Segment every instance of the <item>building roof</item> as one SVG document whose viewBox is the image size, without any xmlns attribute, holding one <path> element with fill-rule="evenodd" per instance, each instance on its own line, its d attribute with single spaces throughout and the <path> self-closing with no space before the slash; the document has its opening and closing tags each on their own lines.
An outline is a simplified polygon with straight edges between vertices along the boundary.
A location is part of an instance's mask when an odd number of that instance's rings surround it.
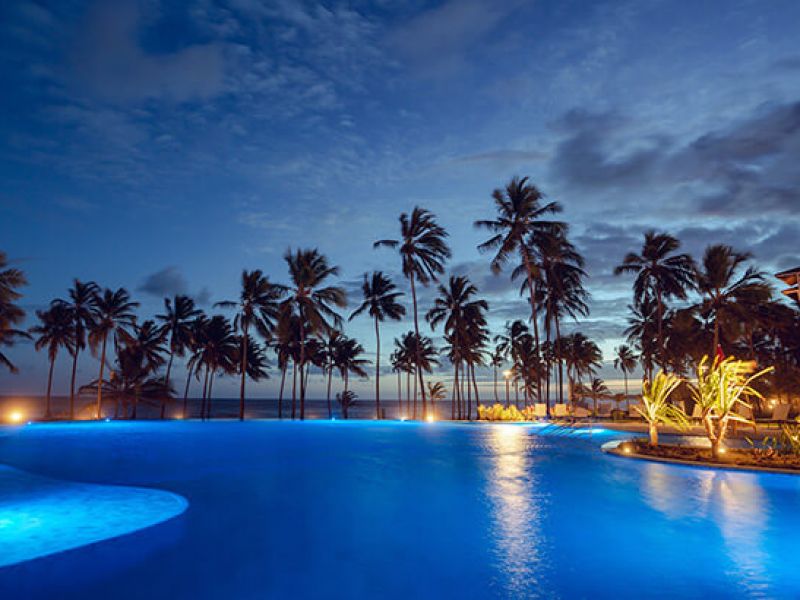
<svg viewBox="0 0 800 600">
<path fill-rule="evenodd" d="M 775 277 L 782 280 L 785 284 L 794 284 L 800 276 L 800 266 L 790 269 L 775 274 Z"/>
</svg>

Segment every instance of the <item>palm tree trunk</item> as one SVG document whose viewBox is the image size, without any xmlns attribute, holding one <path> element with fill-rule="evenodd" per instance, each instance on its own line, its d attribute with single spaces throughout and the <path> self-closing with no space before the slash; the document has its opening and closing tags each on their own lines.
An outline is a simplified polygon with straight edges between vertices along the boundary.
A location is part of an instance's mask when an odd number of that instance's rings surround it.
<svg viewBox="0 0 800 600">
<path fill-rule="evenodd" d="M 74 410 L 75 390 L 75 386 L 77 366 L 79 349 L 76 346 L 73 356 L 71 379 L 70 387 L 69 410 L 69 419 L 72 420 L 74 419 Z"/>
<path fill-rule="evenodd" d="M 209 368 L 207 364 L 206 366 L 204 379 L 203 392 L 201 406 L 201 420 L 205 420 L 206 416 L 206 409 L 207 397 L 209 374 Z"/>
<path fill-rule="evenodd" d="M 531 263 L 529 254 L 523 245 L 519 247 L 522 249 L 523 261 L 528 275 L 527 280 L 528 285 L 531 310 L 531 319 L 534 332 L 535 354 L 537 358 L 540 356 L 540 343 L 537 314 L 535 299 L 535 286 L 533 282 L 533 267 Z M 540 379 L 538 372 L 536 373 L 536 383 L 537 397 L 541 398 Z M 548 408 L 548 416 L 549 414 L 549 406 Z"/>
<path fill-rule="evenodd" d="M 169 388 L 170 377 L 171 369 L 173 362 L 174 355 L 174 351 L 170 348 L 169 358 L 165 375 L 165 385 Z M 165 417 L 166 401 L 166 397 L 162 397 L 161 404 L 160 418 L 163 420 Z"/>
<path fill-rule="evenodd" d="M 415 374 L 413 385 L 413 413 L 412 417 L 415 421 L 417 418 L 417 414 L 418 392 L 418 380 Z"/>
<path fill-rule="evenodd" d="M 296 417 L 296 397 L 297 375 L 297 361 L 293 360 L 292 363 L 293 374 L 292 393 L 292 417 L 293 421 Z"/>
<path fill-rule="evenodd" d="M 474 364 L 470 364 L 471 375 L 472 377 L 472 382 L 475 394 L 476 406 L 476 417 L 478 413 L 479 414 L 478 410 L 481 405 L 478 388 L 476 380 L 475 369 Z"/>
<path fill-rule="evenodd" d="M 422 416 L 424 419 L 427 415 L 427 405 L 422 370 L 419 353 L 421 342 L 419 331 L 417 298 L 415 284 L 415 279 L 412 272 L 410 279 L 414 316 L 414 325 L 416 338 L 415 355 L 415 359 L 417 374 L 419 381 L 420 390 L 422 397 Z M 416 390 L 415 392 L 414 418 L 416 419 Z"/>
<path fill-rule="evenodd" d="M 135 387 L 134 397 L 132 410 L 131 415 L 131 420 L 135 420 L 137 418 L 137 414 L 138 402 L 140 394 L 140 386 L 138 383 Z"/>
<path fill-rule="evenodd" d="M 281 377 L 281 382 L 279 394 L 278 411 L 278 418 L 282 420 L 282 407 L 284 388 L 287 368 L 288 366 L 288 362 L 282 366 L 281 370 L 282 374 Z"/>
<path fill-rule="evenodd" d="M 402 418 L 403 415 L 402 396 L 402 381 L 401 372 L 398 367 L 397 374 L 397 390 L 398 406 L 399 414 Z"/>
<path fill-rule="evenodd" d="M 664 348 L 663 327 L 663 310 L 662 295 L 660 287 L 657 287 L 657 321 L 658 343 L 660 358 L 659 364 L 663 369 L 664 363 L 664 357 L 666 353 Z"/>
<path fill-rule="evenodd" d="M 102 411 L 102 383 L 103 379 L 106 355 L 106 349 L 108 333 L 107 331 L 103 336 L 101 355 L 100 371 L 99 372 L 97 396 L 96 417 L 99 421 L 101 417 Z"/>
<path fill-rule="evenodd" d="M 467 401 L 466 410 L 467 420 L 472 420 L 472 400 L 470 383 L 469 378 L 469 365 L 466 363 L 466 367 L 464 379 L 466 381 L 467 395 Z"/>
<path fill-rule="evenodd" d="M 332 419 L 331 391 L 332 379 L 333 365 L 332 364 L 328 366 L 327 394 L 327 400 L 328 418 Z"/>
<path fill-rule="evenodd" d="M 559 347 L 559 351 L 557 354 L 558 365 L 559 393 L 559 399 L 561 403 L 564 403 L 564 388 L 563 384 L 564 380 L 563 373 L 563 364 L 561 348 L 563 346 L 560 333 L 560 320 L 557 314 L 555 315 L 554 322 L 555 326 L 556 338 Z"/>
<path fill-rule="evenodd" d="M 406 408 L 405 415 L 407 419 L 410 410 L 411 404 L 411 396 L 410 398 L 411 390 L 411 386 L 410 382 L 411 372 L 407 370 L 406 375 Z"/>
<path fill-rule="evenodd" d="M 623 370 L 624 386 L 625 393 L 626 407 L 629 408 L 630 404 L 629 400 L 628 399 L 628 383 L 627 372 L 624 368 Z"/>
<path fill-rule="evenodd" d="M 190 364 L 187 370 L 187 378 L 186 382 L 184 395 L 183 400 L 183 419 L 187 419 L 188 397 L 189 388 L 190 384 L 190 380 L 192 375 L 193 369 Z"/>
<path fill-rule="evenodd" d="M 239 418 L 240 422 L 244 420 L 245 398 L 246 368 L 247 362 L 248 340 L 248 328 L 246 324 L 243 324 L 242 331 L 243 332 L 242 339 L 242 348 L 240 364 L 241 381 L 240 382 L 240 397 Z"/>
<path fill-rule="evenodd" d="M 719 345 L 719 323 L 717 318 L 715 314 L 714 322 L 713 337 L 713 346 L 712 351 L 710 356 L 713 357 L 717 355 L 717 349 Z"/>
<path fill-rule="evenodd" d="M 454 369 L 454 381 L 451 392 L 451 420 L 455 420 L 456 416 L 456 403 L 457 395 L 456 397 L 457 381 L 457 365 Z"/>
<path fill-rule="evenodd" d="M 52 415 L 51 412 L 51 394 L 53 373 L 55 360 L 55 356 L 51 356 L 50 363 L 48 378 L 46 399 L 45 416 L 44 414 L 45 419 L 50 419 Z"/>
<path fill-rule="evenodd" d="M 381 419 L 380 396 L 380 344 L 379 321 L 375 317 L 376 350 L 376 419 Z"/>
<path fill-rule="evenodd" d="M 213 385 L 215 374 L 216 369 L 212 369 L 209 381 L 208 395 L 207 408 L 207 417 L 210 421 L 212 417 L 211 407 L 212 409 L 212 401 Z"/>
</svg>

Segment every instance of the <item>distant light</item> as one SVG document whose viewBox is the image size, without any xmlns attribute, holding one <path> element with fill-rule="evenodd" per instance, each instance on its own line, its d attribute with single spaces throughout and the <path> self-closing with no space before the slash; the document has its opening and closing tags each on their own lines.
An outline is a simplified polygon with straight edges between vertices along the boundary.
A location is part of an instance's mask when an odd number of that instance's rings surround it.
<svg viewBox="0 0 800 600">
<path fill-rule="evenodd" d="M 435 420 L 433 415 L 429 414 L 426 418 L 426 421 L 429 422 L 434 422 L 434 420 Z"/>
<path fill-rule="evenodd" d="M 724 448 L 719 448 L 718 453 L 720 454 L 724 454 L 726 451 L 726 449 Z"/>
<path fill-rule="evenodd" d="M 32 424 L 32 421 L 26 421 L 28 422 L 25 424 L 30 425 Z"/>
<path fill-rule="evenodd" d="M 403 416 L 400 417 L 400 421 L 403 422 L 407 421 L 407 417 L 403 415 Z"/>
<path fill-rule="evenodd" d="M 103 420 L 107 423 L 111 421 L 111 419 L 110 418 L 106 418 Z"/>
<path fill-rule="evenodd" d="M 626 445 L 623 446 L 623 451 L 625 454 L 629 454 L 631 453 L 631 449 L 630 446 Z"/>
<path fill-rule="evenodd" d="M 503 373 L 504 377 L 507 379 L 511 377 L 512 373 L 512 371 L 510 370 L 505 370 Z"/>
<path fill-rule="evenodd" d="M 335 417 L 331 417 L 331 420 L 334 421 L 337 419 Z"/>
<path fill-rule="evenodd" d="M 23 414 L 19 411 L 14 410 L 10 413 L 8 417 L 10 422 L 15 423 L 20 423 L 23 419 Z"/>
</svg>

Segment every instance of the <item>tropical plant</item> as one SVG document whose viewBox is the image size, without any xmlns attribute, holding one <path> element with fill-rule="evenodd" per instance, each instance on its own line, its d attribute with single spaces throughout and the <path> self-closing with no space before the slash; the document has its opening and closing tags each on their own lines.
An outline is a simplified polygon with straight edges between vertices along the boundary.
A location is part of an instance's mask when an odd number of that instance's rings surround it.
<svg viewBox="0 0 800 600">
<path fill-rule="evenodd" d="M 146 320 L 140 326 L 134 323 L 132 332 L 121 328 L 118 333 L 118 345 L 123 347 L 117 353 L 124 355 L 119 364 L 127 360 L 136 365 L 136 369 L 140 372 L 139 384 L 143 379 L 155 374 L 160 367 L 165 363 L 164 354 L 168 353 L 164 345 L 166 335 L 166 331 L 151 320 Z M 139 394 L 135 393 L 132 408 L 131 419 L 137 419 L 137 413 Z M 163 416 L 169 395 L 165 395 L 160 399 L 161 407 L 161 413 Z M 171 389 L 167 383 L 164 389 Z"/>
<path fill-rule="evenodd" d="M 330 277 L 338 275 L 338 267 L 330 266 L 326 257 L 316 249 L 299 250 L 287 251 L 284 257 L 289 269 L 291 284 L 288 290 L 288 298 L 282 302 L 282 309 L 297 315 L 300 323 L 299 330 L 300 334 L 298 363 L 300 380 L 300 420 L 305 418 L 305 383 L 304 370 L 306 362 L 306 339 L 309 334 L 313 335 L 324 334 L 332 329 L 341 327 L 341 317 L 335 312 L 334 307 L 344 308 L 347 303 L 345 291 L 340 287 L 324 285 Z"/>
<path fill-rule="evenodd" d="M 54 367 L 59 349 L 64 348 L 72 354 L 75 350 L 75 334 L 70 310 L 66 306 L 59 304 L 53 304 L 49 309 L 36 311 L 36 315 L 39 320 L 39 324 L 31 328 L 30 332 L 39 336 L 35 341 L 35 347 L 37 351 L 47 349 L 49 364 L 45 411 L 45 418 L 49 420 L 52 416 L 51 405 L 51 393 Z"/>
<path fill-rule="evenodd" d="M 16 303 L 22 296 L 18 289 L 28 284 L 22 271 L 16 268 L 10 267 L 5 253 L 0 250 L 0 348 L 13 346 L 17 339 L 30 337 L 27 332 L 15 327 L 24 320 L 25 312 Z M 12 373 L 16 373 L 17 369 L 8 357 L 0 351 L 0 363 Z"/>
<path fill-rule="evenodd" d="M 184 295 L 175 295 L 173 299 L 164 298 L 165 313 L 155 315 L 156 320 L 160 322 L 164 334 L 168 339 L 169 356 L 165 376 L 165 383 L 169 384 L 173 361 L 175 356 L 183 357 L 190 345 L 192 332 L 192 323 L 203 312 L 196 308 L 194 301 L 191 297 Z M 162 420 L 165 416 L 166 401 L 162 405 L 160 417 Z"/>
<path fill-rule="evenodd" d="M 719 346 L 721 326 L 730 322 L 738 333 L 740 323 L 750 319 L 755 306 L 768 302 L 771 296 L 771 290 L 764 280 L 764 274 L 752 266 L 747 266 L 742 274 L 738 272 L 752 256 L 748 253 L 737 252 L 730 246 L 720 244 L 707 246 L 697 276 L 697 288 L 703 300 L 696 307 L 706 319 L 713 322 L 713 346 L 710 353 L 715 354 Z"/>
<path fill-rule="evenodd" d="M 360 357 L 364 352 L 364 347 L 354 339 L 342 336 L 336 346 L 333 358 L 333 364 L 339 371 L 344 383 L 344 391 L 347 392 L 349 388 L 349 381 L 350 373 L 360 377 L 368 377 L 364 367 L 369 365 L 370 361 Z"/>
<path fill-rule="evenodd" d="M 107 288 L 101 292 L 96 291 L 92 309 L 93 313 L 92 328 L 89 334 L 89 343 L 94 353 L 100 346 L 100 369 L 97 381 L 102 383 L 106 362 L 107 341 L 111 335 L 116 340 L 116 335 L 126 327 L 132 327 L 135 321 L 134 309 L 138 306 L 137 302 L 131 301 L 129 293 L 124 288 L 120 288 L 115 291 Z M 96 412 L 96 418 L 100 419 L 102 415 L 102 402 L 103 384 L 96 386 L 97 397 Z"/>
<path fill-rule="evenodd" d="M 268 278 L 259 270 L 250 271 L 244 270 L 241 276 L 241 289 L 238 301 L 224 301 L 216 303 L 215 306 L 237 309 L 233 324 L 236 331 L 241 331 L 241 337 L 239 355 L 240 393 L 239 420 L 244 420 L 245 396 L 245 385 L 247 373 L 248 357 L 248 350 L 253 346 L 250 342 L 252 328 L 266 340 L 270 341 L 279 311 L 280 301 L 286 293 L 286 287 L 269 282 Z"/>
<path fill-rule="evenodd" d="M 671 298 L 686 299 L 688 291 L 695 287 L 695 267 L 693 259 L 687 254 L 675 254 L 680 247 L 680 241 L 673 236 L 650 230 L 646 232 L 641 254 L 629 253 L 624 257 L 623 262 L 614 269 L 614 275 L 635 274 L 634 291 L 634 299 L 637 304 L 649 299 L 655 301 L 658 346 L 660 362 L 663 365 L 664 343 L 663 320 L 665 309 L 665 301 Z"/>
<path fill-rule="evenodd" d="M 531 253 L 531 247 L 541 234 L 562 228 L 563 223 L 544 219 L 544 217 L 561 212 L 562 208 L 557 202 L 544 202 L 544 194 L 525 177 L 521 179 L 514 177 L 506 186 L 504 190 L 495 189 L 492 195 L 496 211 L 496 219 L 475 221 L 475 227 L 490 230 L 494 235 L 477 247 L 481 252 L 496 251 L 491 263 L 492 272 L 499 273 L 514 254 L 518 254 L 522 268 L 525 272 L 525 285 L 527 285 L 531 312 L 531 321 L 534 333 L 535 353 L 539 353 L 539 335 L 536 300 L 537 296 L 536 287 L 541 278 L 541 272 Z M 540 381 L 536 380 L 536 387 L 538 391 Z"/>
<path fill-rule="evenodd" d="M 403 292 L 397 292 L 395 284 L 380 271 L 376 271 L 369 275 L 365 273 L 362 285 L 363 303 L 350 315 L 350 320 L 365 312 L 373 319 L 376 339 L 376 371 L 375 378 L 376 418 L 381 419 L 380 398 L 380 332 L 379 323 L 387 319 L 398 321 L 406 314 L 405 307 L 398 303 L 397 299 L 402 296 Z"/>
<path fill-rule="evenodd" d="M 201 409 L 201 419 L 211 419 L 211 402 L 213 395 L 213 385 L 215 377 L 218 373 L 227 374 L 237 373 L 239 365 L 239 353 L 241 341 L 236 336 L 228 319 L 220 315 L 216 315 L 204 321 L 201 328 L 197 333 L 196 348 L 193 360 L 198 376 L 204 368 L 204 379 Z"/>
<path fill-rule="evenodd" d="M 478 417 L 480 420 L 493 421 L 521 421 L 528 420 L 526 414 L 513 405 L 506 407 L 499 403 L 489 406 L 480 406 L 478 409 Z"/>
<path fill-rule="evenodd" d="M 628 374 L 633 372 L 636 369 L 637 359 L 636 355 L 630 346 L 623 344 L 615 349 L 614 363 L 614 368 L 619 370 L 622 372 L 624 380 L 624 389 L 626 400 L 628 396 Z"/>
<path fill-rule="evenodd" d="M 72 351 L 72 367 L 70 384 L 69 407 L 69 418 L 74 420 L 75 410 L 75 399 L 77 368 L 79 355 L 81 351 L 85 349 L 87 341 L 87 333 L 92 331 L 94 324 L 94 317 L 95 301 L 100 290 L 95 282 L 82 282 L 78 279 L 74 279 L 72 288 L 68 289 L 68 298 L 54 300 L 53 304 L 62 305 L 69 311 L 74 329 L 73 337 L 74 343 Z"/>
<path fill-rule="evenodd" d="M 696 369 L 696 383 L 689 385 L 694 401 L 701 407 L 701 418 L 711 445 L 713 457 L 719 458 L 722 450 L 729 422 L 739 422 L 747 424 L 752 423 L 736 409 L 750 409 L 751 405 L 746 401 L 749 397 L 764 398 L 751 384 L 774 369 L 770 367 L 757 371 L 754 361 L 743 361 L 730 357 L 721 360 L 718 356 L 712 361 L 706 356 L 701 360 Z"/>
<path fill-rule="evenodd" d="M 669 402 L 670 397 L 682 382 L 680 378 L 672 374 L 668 374 L 660 370 L 651 381 L 645 381 L 643 384 L 641 405 L 634 406 L 634 410 L 640 413 L 648 424 L 650 445 L 658 447 L 658 425 L 672 426 L 683 431 L 689 427 L 689 420 L 681 408 Z"/>
<path fill-rule="evenodd" d="M 336 399 L 342 410 L 342 415 L 344 419 L 348 419 L 349 415 L 349 409 L 356 404 L 358 397 L 356 393 L 350 390 L 346 390 L 336 394 Z"/>
<path fill-rule="evenodd" d="M 397 248 L 400 252 L 403 275 L 409 279 L 412 298 L 414 325 L 414 334 L 420 339 L 416 282 L 426 286 L 444 272 L 444 263 L 452 254 L 445 240 L 449 234 L 437 223 L 434 215 L 428 211 L 416 206 L 410 215 L 402 213 L 400 217 L 400 239 L 386 239 L 375 242 L 374 247 L 384 247 Z M 414 364 L 422 398 L 423 417 L 427 416 L 427 406 L 421 356 L 415 356 Z M 422 348 L 418 344 L 417 349 Z"/>
</svg>

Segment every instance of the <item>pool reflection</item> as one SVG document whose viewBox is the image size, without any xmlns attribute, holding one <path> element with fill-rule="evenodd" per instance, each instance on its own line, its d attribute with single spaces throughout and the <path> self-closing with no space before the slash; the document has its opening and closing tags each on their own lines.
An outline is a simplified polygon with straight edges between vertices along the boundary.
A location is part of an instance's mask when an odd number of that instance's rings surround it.
<svg viewBox="0 0 800 600">
<path fill-rule="evenodd" d="M 489 485 L 488 494 L 492 504 L 492 537 L 496 544 L 495 553 L 501 564 L 496 571 L 503 574 L 503 580 L 498 582 L 508 594 L 521 595 L 538 585 L 541 577 L 544 551 L 540 529 L 541 524 L 542 498 L 536 494 L 536 471 L 531 465 L 530 446 L 534 440 L 524 427 L 511 425 L 494 425 L 491 430 L 489 445 L 492 463 L 489 473 Z"/>
</svg>

